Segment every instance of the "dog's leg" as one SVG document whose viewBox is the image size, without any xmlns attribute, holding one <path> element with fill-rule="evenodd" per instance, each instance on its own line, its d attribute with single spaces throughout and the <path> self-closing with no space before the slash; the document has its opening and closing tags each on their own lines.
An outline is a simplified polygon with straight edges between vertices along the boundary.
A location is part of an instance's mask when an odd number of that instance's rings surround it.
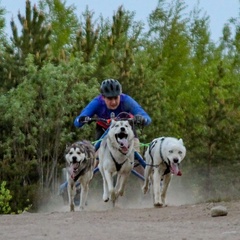
<svg viewBox="0 0 240 240">
<path fill-rule="evenodd" d="M 102 165 L 100 161 L 99 165 L 99 169 L 102 176 L 103 182 L 103 200 L 104 202 L 108 202 L 109 200 L 109 193 L 108 184 L 106 179 L 104 170 Z"/>
<path fill-rule="evenodd" d="M 153 190 L 154 202 L 154 206 L 157 207 L 161 207 L 162 205 L 162 204 L 160 200 L 160 175 L 159 170 L 160 169 L 154 168 L 153 177 Z"/>
<path fill-rule="evenodd" d="M 115 190 L 113 184 L 113 178 L 112 173 L 106 170 L 104 173 L 106 182 L 107 184 L 108 189 L 110 198 L 111 201 L 115 202 L 116 198 Z"/>
<path fill-rule="evenodd" d="M 85 205 L 86 205 L 87 199 L 89 188 L 89 187 L 88 183 L 84 182 L 84 184 L 82 181 L 81 186 L 81 190 L 80 201 L 79 210 L 83 210 Z"/>
<path fill-rule="evenodd" d="M 109 194 L 108 185 L 106 180 L 104 176 L 103 179 L 103 200 L 104 202 L 108 202 L 109 200 Z"/>
<path fill-rule="evenodd" d="M 146 194 L 148 190 L 149 182 L 149 178 L 151 170 L 152 172 L 152 168 L 153 167 L 149 166 L 146 165 L 144 172 L 144 178 L 145 178 L 143 187 L 142 188 L 143 193 Z"/>
<path fill-rule="evenodd" d="M 70 211 L 74 211 L 74 196 L 76 192 L 76 189 L 75 184 L 72 179 L 69 179 L 68 184 L 68 188 L 67 186 L 68 190 L 68 195 L 69 201 Z"/>
<path fill-rule="evenodd" d="M 118 173 L 118 178 L 116 188 L 116 192 L 117 196 L 123 196 L 126 186 L 127 181 L 131 172 L 131 168 L 129 172 L 123 172 L 119 174 Z"/>
<path fill-rule="evenodd" d="M 121 183 L 121 180 L 122 174 L 118 173 L 117 176 L 115 187 L 115 192 L 117 196 L 119 195 L 119 191 Z"/>
<path fill-rule="evenodd" d="M 165 202 L 166 198 L 167 190 L 169 186 L 170 180 L 171 182 L 172 175 L 173 174 L 169 173 L 168 174 L 164 176 L 163 183 L 163 187 L 161 195 L 161 199 L 164 206 L 167 206 Z"/>
</svg>

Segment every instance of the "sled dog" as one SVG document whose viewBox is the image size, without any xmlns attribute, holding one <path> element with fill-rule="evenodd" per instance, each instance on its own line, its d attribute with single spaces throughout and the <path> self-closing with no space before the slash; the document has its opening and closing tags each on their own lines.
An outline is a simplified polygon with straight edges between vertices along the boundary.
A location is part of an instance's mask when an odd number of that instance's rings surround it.
<svg viewBox="0 0 240 240">
<path fill-rule="evenodd" d="M 74 211 L 74 199 L 76 192 L 76 182 L 79 181 L 81 189 L 79 209 L 82 210 L 86 204 L 88 193 L 89 188 L 89 184 L 93 176 L 93 171 L 95 163 L 95 150 L 93 146 L 89 141 L 84 140 L 82 141 L 76 142 L 67 146 L 65 150 L 65 157 L 67 165 L 68 175 L 68 187 L 67 185 L 70 211 Z"/>
<path fill-rule="evenodd" d="M 145 153 L 146 166 L 144 171 L 144 175 L 145 179 L 144 184 L 142 188 L 144 195 L 148 191 L 149 183 L 150 182 L 152 186 L 153 198 L 153 203 L 155 207 L 167 206 L 165 201 L 168 187 L 171 180 L 172 175 L 176 175 L 180 176 L 181 174 L 179 167 L 180 162 L 183 160 L 186 154 L 186 149 L 183 143 L 182 139 L 178 139 L 171 137 L 161 137 L 153 140 L 148 147 Z"/>
<path fill-rule="evenodd" d="M 107 134 L 102 140 L 99 150 L 99 169 L 101 173 L 103 180 L 103 201 L 106 202 L 110 199 L 114 206 L 116 199 L 124 194 L 125 187 L 130 173 L 134 165 L 134 134 L 131 126 L 128 121 L 122 120 L 116 121 L 112 120 Z M 115 186 L 113 179 L 114 175 L 118 175 Z"/>
</svg>

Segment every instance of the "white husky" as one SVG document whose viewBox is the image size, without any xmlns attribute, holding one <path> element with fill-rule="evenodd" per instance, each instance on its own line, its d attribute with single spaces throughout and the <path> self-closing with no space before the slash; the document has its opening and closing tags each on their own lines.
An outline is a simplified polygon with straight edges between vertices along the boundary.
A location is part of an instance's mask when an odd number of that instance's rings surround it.
<svg viewBox="0 0 240 240">
<path fill-rule="evenodd" d="M 153 140 L 147 149 L 145 153 L 146 166 L 144 174 L 145 178 L 144 184 L 142 190 L 143 188 L 144 195 L 148 191 L 149 181 L 151 182 L 153 190 L 153 196 L 154 206 L 157 207 L 166 206 L 165 200 L 168 187 L 171 180 L 172 175 L 181 175 L 181 171 L 179 169 L 179 164 L 184 158 L 186 154 L 186 149 L 183 143 L 182 139 L 178 139 L 171 137 L 161 137 Z"/>
<path fill-rule="evenodd" d="M 99 150 L 99 169 L 103 178 L 103 199 L 106 203 L 110 199 L 113 203 L 114 206 L 116 199 L 124 194 L 125 186 L 134 164 L 134 134 L 131 126 L 128 121 L 118 121 L 112 120 L 110 125 L 108 134 L 104 137 L 101 143 Z M 113 178 L 116 173 L 117 177 L 116 185 L 114 187 Z"/>
</svg>

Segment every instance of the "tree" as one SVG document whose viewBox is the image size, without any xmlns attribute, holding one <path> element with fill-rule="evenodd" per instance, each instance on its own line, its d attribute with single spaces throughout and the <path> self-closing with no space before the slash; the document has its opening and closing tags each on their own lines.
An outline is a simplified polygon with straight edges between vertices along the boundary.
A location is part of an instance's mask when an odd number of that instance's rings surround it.
<svg viewBox="0 0 240 240">
<path fill-rule="evenodd" d="M 94 14 L 90 12 L 87 8 L 84 14 L 83 14 L 85 22 L 80 24 L 80 28 L 77 32 L 76 38 L 72 49 L 72 53 L 76 58 L 80 53 L 83 57 L 83 61 L 87 63 L 91 62 L 97 54 L 96 49 L 97 43 L 99 36 L 99 27 L 95 27 L 94 21 L 93 20 L 93 16 Z"/>
<path fill-rule="evenodd" d="M 10 89 L 11 87 L 15 87 L 21 82 L 24 75 L 23 67 L 28 54 L 33 54 L 35 63 L 37 64 L 40 69 L 44 60 L 50 58 L 50 47 L 49 47 L 51 31 L 51 26 L 44 26 L 44 20 L 45 18 L 43 12 L 39 12 L 35 5 L 31 10 L 31 4 L 29 0 L 26 1 L 25 17 L 19 11 L 18 15 L 18 19 L 20 23 L 22 28 L 21 35 L 19 36 L 18 30 L 14 21 L 15 20 L 11 20 L 11 25 L 13 36 L 9 39 L 11 39 L 12 43 L 4 43 L 4 51 L 3 55 L 5 60 L 2 64 L 2 66 L 5 70 L 4 75 L 4 82 L 6 89 Z"/>
<path fill-rule="evenodd" d="M 124 86 L 125 86 L 124 91 L 131 93 L 131 86 L 132 82 L 131 73 L 131 69 L 134 64 L 134 56 L 140 45 L 138 41 L 140 35 L 142 30 L 142 24 L 137 22 L 133 22 L 134 13 L 129 12 L 125 10 L 121 5 L 113 16 L 112 22 L 108 22 L 101 30 L 99 34 L 99 39 L 97 48 L 98 56 L 98 67 L 96 71 L 102 74 L 99 74 L 99 79 L 109 78 L 110 77 L 119 79 Z"/>
<path fill-rule="evenodd" d="M 80 24 L 77 18 L 75 13 L 76 7 L 73 5 L 67 6 L 66 1 L 56 0 L 40 0 L 39 6 L 45 17 L 44 21 L 46 26 L 49 25 L 51 26 L 51 33 L 50 44 L 53 55 L 56 60 L 64 59 L 70 54 L 69 52 L 72 47 L 72 45 L 78 30 L 80 28 Z"/>
<path fill-rule="evenodd" d="M 4 8 L 0 7 L 0 93 L 5 91 L 5 85 L 6 83 L 5 78 L 6 76 L 4 68 L 4 43 L 5 45 L 7 41 L 5 35 L 4 36 L 5 21 L 4 16 L 6 12 L 6 10 Z"/>
<path fill-rule="evenodd" d="M 8 180 L 12 183 L 10 190 L 14 189 L 13 194 L 13 199 L 21 199 L 23 194 L 27 195 L 31 202 L 34 202 L 34 207 L 37 208 L 37 202 L 44 199 L 40 198 L 34 199 L 40 189 L 40 196 L 44 197 L 48 193 L 55 193 L 58 187 L 58 175 L 59 169 L 65 165 L 63 154 L 66 143 L 85 138 L 90 139 L 91 135 L 88 128 L 79 132 L 73 129 L 73 119 L 79 109 L 83 108 L 85 101 L 89 101 L 98 91 L 96 87 L 96 82 L 93 78 L 87 85 L 79 78 L 85 70 L 85 67 L 76 60 L 68 63 L 63 63 L 56 66 L 50 63 L 45 63 L 40 70 L 34 63 L 34 55 L 26 59 L 25 70 L 27 74 L 24 78 L 23 82 L 9 92 L 9 94 L 0 98 L 1 108 L 3 107 L 6 111 L 2 120 L 4 124 L 7 121 L 9 128 L 9 133 L 5 143 L 0 146 L 4 152 L 3 159 L 0 163 L 1 177 Z M 88 87 L 91 83 L 91 88 Z"/>
<path fill-rule="evenodd" d="M 184 138 L 185 133 L 184 129 L 185 121 L 185 116 L 184 112 L 188 104 L 185 100 L 186 92 L 190 87 L 189 82 L 192 73 L 191 69 L 190 54 L 191 49 L 190 47 L 187 24 L 187 19 L 182 16 L 186 5 L 181 1 L 176 1 L 176 4 L 165 7 L 165 1 L 159 1 L 157 8 L 152 12 L 149 18 L 149 32 L 146 38 L 151 39 L 150 43 L 145 44 L 145 52 L 148 52 L 146 58 L 143 57 L 139 58 L 144 60 L 141 63 L 148 76 L 148 80 L 145 84 L 147 90 L 145 93 L 145 98 L 152 114 L 154 130 L 156 132 L 161 136 L 172 135 L 176 137 L 181 136 Z M 154 138 L 152 133 L 152 138 Z"/>
<path fill-rule="evenodd" d="M 43 12 L 39 12 L 35 4 L 31 10 L 31 4 L 29 0 L 26 1 L 25 17 L 19 11 L 18 18 L 20 23 L 22 27 L 22 35 L 18 36 L 17 28 L 14 20 L 11 21 L 11 25 L 13 36 L 11 39 L 15 48 L 16 48 L 16 53 L 15 53 L 19 60 L 20 64 L 24 65 L 24 61 L 29 54 L 33 54 L 35 62 L 40 66 L 43 61 L 47 59 L 50 40 L 51 30 L 51 26 L 45 26 L 44 23 L 45 17 Z"/>
</svg>

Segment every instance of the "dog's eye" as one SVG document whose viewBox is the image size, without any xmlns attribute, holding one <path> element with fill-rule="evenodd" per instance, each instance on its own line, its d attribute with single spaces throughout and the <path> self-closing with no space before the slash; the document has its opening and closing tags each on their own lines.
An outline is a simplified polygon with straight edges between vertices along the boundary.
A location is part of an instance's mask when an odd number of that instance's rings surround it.
<svg viewBox="0 0 240 240">
<path fill-rule="evenodd" d="M 69 152 L 69 155 L 72 155 L 73 153 L 74 152 Z"/>
<path fill-rule="evenodd" d="M 78 151 L 77 154 L 80 155 L 81 153 L 82 152 Z"/>
<path fill-rule="evenodd" d="M 169 150 L 169 153 L 173 153 L 173 150 Z"/>
<path fill-rule="evenodd" d="M 182 153 L 182 151 L 179 151 L 180 156 Z"/>
</svg>

